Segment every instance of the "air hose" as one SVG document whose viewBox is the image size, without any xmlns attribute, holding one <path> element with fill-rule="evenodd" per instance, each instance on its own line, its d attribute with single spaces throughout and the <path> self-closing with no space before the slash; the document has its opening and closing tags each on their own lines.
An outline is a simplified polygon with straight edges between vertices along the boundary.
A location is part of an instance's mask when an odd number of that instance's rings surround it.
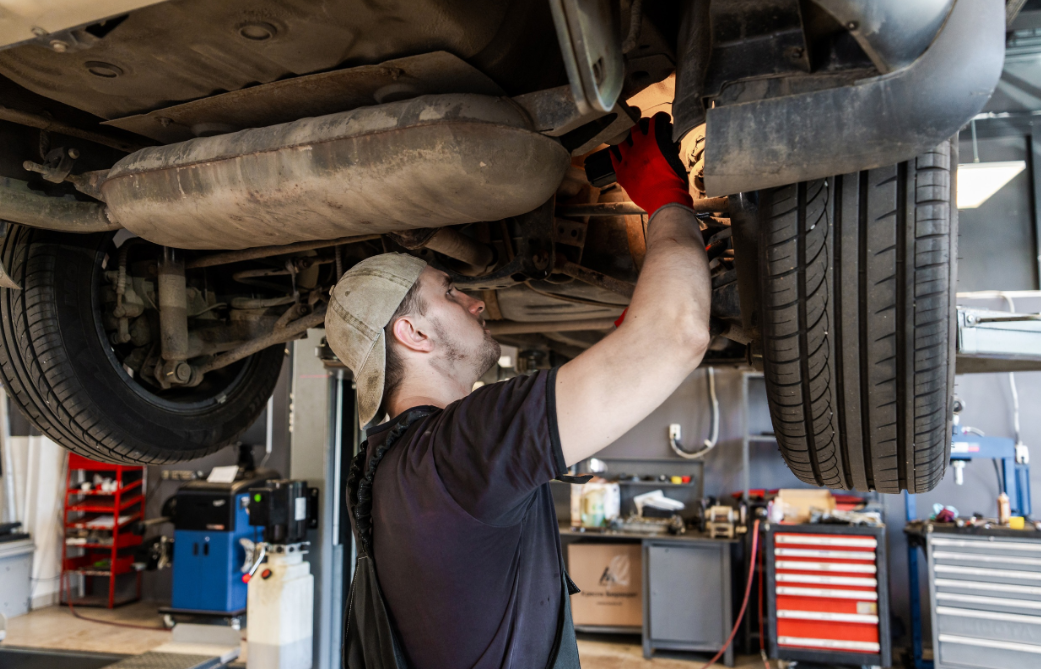
<svg viewBox="0 0 1041 669">
<path fill-rule="evenodd" d="M 713 658 L 702 667 L 702 669 L 708 669 L 723 655 L 727 648 L 731 645 L 739 628 L 748 605 L 755 569 L 758 550 L 759 531 L 760 519 L 755 519 L 753 527 L 751 555 L 749 561 L 749 571 L 743 601 L 737 619 L 734 624 L 731 633 L 723 646 Z"/>
</svg>

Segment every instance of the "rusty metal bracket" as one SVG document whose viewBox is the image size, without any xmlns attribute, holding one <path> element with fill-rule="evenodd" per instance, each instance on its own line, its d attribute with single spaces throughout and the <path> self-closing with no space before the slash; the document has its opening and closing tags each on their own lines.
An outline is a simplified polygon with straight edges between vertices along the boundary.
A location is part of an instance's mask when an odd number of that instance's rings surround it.
<svg viewBox="0 0 1041 669">
<path fill-rule="evenodd" d="M 437 266 L 447 273 L 458 288 L 465 291 L 492 290 L 508 287 L 531 280 L 541 280 L 548 276 L 554 267 L 555 257 L 555 246 L 553 238 L 554 212 L 555 199 L 551 199 L 533 211 L 509 220 L 520 230 L 519 241 L 512 257 L 507 263 L 491 273 L 480 277 L 469 277 L 454 272 L 449 268 Z"/>
</svg>

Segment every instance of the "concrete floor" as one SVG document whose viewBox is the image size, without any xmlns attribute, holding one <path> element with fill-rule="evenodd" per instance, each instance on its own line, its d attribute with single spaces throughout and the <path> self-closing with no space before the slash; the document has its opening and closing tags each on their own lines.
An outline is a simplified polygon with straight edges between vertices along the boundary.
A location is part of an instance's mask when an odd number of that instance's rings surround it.
<svg viewBox="0 0 1041 669">
<path fill-rule="evenodd" d="M 124 654 L 129 655 L 143 653 L 171 640 L 170 632 L 162 629 L 155 602 L 140 602 L 113 609 L 78 608 L 77 612 L 90 618 L 154 628 L 150 629 L 126 628 L 75 618 L 67 607 L 47 607 L 7 621 L 7 638 L 2 646 Z M 592 635 L 585 635 L 578 642 L 583 669 L 698 669 L 710 658 L 706 655 L 678 654 L 669 658 L 644 659 L 637 639 L 598 638 Z M 737 667 L 744 669 L 763 666 L 758 657 L 738 658 Z M 246 659 L 246 645 L 243 641 L 243 652 L 236 665 Z"/>
</svg>

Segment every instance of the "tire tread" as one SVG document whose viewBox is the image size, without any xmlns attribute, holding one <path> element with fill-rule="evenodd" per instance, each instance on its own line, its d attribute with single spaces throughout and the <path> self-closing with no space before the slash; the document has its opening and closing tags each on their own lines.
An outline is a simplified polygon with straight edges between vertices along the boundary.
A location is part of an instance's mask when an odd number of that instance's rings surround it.
<svg viewBox="0 0 1041 669">
<path fill-rule="evenodd" d="M 790 468 L 803 482 L 838 489 L 924 492 L 933 488 L 943 476 L 949 451 L 949 408 L 954 366 L 953 310 L 957 225 L 957 212 L 951 205 L 957 149 L 949 141 L 911 161 L 892 166 L 774 189 L 763 194 L 760 209 L 761 324 L 767 393 L 779 446 Z"/>
</svg>

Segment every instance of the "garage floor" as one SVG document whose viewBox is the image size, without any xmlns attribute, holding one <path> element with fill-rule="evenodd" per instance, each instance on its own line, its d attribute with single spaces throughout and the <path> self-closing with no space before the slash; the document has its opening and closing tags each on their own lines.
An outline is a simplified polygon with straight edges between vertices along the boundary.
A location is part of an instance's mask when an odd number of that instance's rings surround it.
<svg viewBox="0 0 1041 669">
<path fill-rule="evenodd" d="M 131 655 L 146 652 L 170 640 L 170 633 L 157 628 L 160 623 L 154 602 L 141 602 L 114 609 L 76 609 L 83 615 L 98 619 L 144 626 L 157 626 L 156 630 L 124 628 L 77 619 L 65 607 L 51 607 L 40 609 L 8 621 L 7 639 L 0 645 L 0 649 L 7 647 L 34 648 L 124 654 Z M 650 660 L 643 659 L 640 645 L 629 640 L 585 636 L 578 642 L 583 669 L 699 669 L 709 656 L 683 655 L 687 659 L 657 658 Z M 737 667 L 744 669 L 762 666 L 758 657 L 738 658 Z M 237 665 L 246 659 L 246 645 L 243 641 L 243 652 Z"/>
</svg>

